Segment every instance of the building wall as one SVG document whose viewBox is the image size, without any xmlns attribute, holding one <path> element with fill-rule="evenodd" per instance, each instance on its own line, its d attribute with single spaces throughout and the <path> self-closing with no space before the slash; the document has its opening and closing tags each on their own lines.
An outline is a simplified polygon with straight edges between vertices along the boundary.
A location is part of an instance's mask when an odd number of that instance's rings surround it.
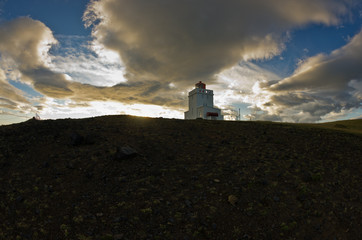
<svg viewBox="0 0 362 240">
<path fill-rule="evenodd" d="M 195 107 L 204 106 L 208 106 L 213 107 L 213 91 L 211 90 L 196 88 L 189 92 L 189 109 L 190 111 L 191 107 L 197 106 Z"/>
<path fill-rule="evenodd" d="M 196 88 L 189 92 L 189 111 L 185 112 L 185 119 L 197 119 L 195 118 L 212 119 L 223 120 L 223 116 L 221 114 L 221 110 L 213 107 L 213 91 L 211 90 L 199 88 Z M 207 112 L 217 112 L 219 116 L 218 117 L 214 117 L 206 116 Z"/>
</svg>

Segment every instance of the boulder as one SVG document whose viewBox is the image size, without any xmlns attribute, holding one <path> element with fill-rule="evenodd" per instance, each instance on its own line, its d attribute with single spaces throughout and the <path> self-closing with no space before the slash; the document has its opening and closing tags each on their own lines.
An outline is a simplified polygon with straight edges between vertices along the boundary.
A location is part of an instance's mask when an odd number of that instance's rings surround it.
<svg viewBox="0 0 362 240">
<path fill-rule="evenodd" d="M 133 158 L 137 156 L 138 154 L 138 152 L 132 148 L 128 146 L 121 146 L 123 147 L 118 147 L 116 152 L 114 156 L 114 159 L 117 160 L 124 160 Z"/>
</svg>

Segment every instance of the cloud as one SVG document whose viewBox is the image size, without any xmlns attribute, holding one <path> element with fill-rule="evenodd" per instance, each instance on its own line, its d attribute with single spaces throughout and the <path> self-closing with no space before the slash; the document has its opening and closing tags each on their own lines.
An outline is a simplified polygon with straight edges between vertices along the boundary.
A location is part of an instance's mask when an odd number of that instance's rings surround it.
<svg viewBox="0 0 362 240">
<path fill-rule="evenodd" d="M 272 0 L 245 1 L 233 0 L 224 1 L 214 0 L 180 1 L 176 0 L 136 0 L 132 1 L 120 0 L 93 0 L 88 6 L 83 18 L 88 26 L 93 26 L 93 35 L 95 43 L 117 52 L 126 66 L 128 81 L 142 81 L 177 82 L 184 87 L 199 80 L 213 81 L 215 74 L 233 66 L 241 59 L 247 60 L 254 59 L 267 59 L 279 54 L 283 50 L 285 38 L 283 35 L 288 29 L 305 25 L 309 23 L 338 24 L 340 15 L 347 13 L 347 1 L 328 0 Z"/>
<path fill-rule="evenodd" d="M 47 64 L 48 60 L 48 52 L 51 46 L 57 43 L 50 29 L 43 24 L 42 22 L 34 20 L 28 17 L 23 17 L 7 22 L 3 22 L 0 26 L 0 51 L 2 55 L 2 58 L 9 58 L 17 65 L 15 66 L 22 75 L 22 80 L 29 83 L 32 83 L 35 89 L 46 95 L 54 97 L 61 97 L 71 95 L 71 91 L 68 87 L 68 82 L 63 74 L 56 73 L 50 70 Z"/>
<path fill-rule="evenodd" d="M 212 84 L 207 84 L 207 88 L 214 90 L 214 105 L 222 109 L 223 109 L 224 119 L 230 120 L 235 119 L 238 115 L 238 110 L 236 109 L 242 108 L 242 112 L 246 111 L 245 107 L 249 101 L 254 96 L 252 89 L 256 82 L 263 81 L 270 79 L 280 79 L 279 76 L 269 71 L 264 69 L 253 63 L 245 61 L 240 61 L 238 64 L 216 75 L 216 82 Z"/>
<path fill-rule="evenodd" d="M 198 80 L 209 82 L 214 90 L 224 94 L 215 103 L 220 106 L 227 106 L 238 101 L 242 101 L 253 105 L 260 116 L 276 116 L 297 111 L 301 105 L 294 103 L 301 99 L 312 116 L 318 115 L 312 104 L 316 96 L 308 94 L 289 94 L 299 81 L 284 79 L 277 85 L 269 80 L 279 78 L 245 61 L 253 59 L 268 59 L 281 53 L 288 38 L 286 32 L 292 28 L 304 26 L 311 23 L 319 23 L 329 25 L 338 24 L 341 16 L 347 14 L 350 1 L 330 0 L 274 0 L 242 1 L 196 0 L 192 1 L 160 0 L 149 1 L 143 0 L 101 0 L 90 2 L 84 15 L 85 24 L 92 27 L 93 42 L 88 52 L 77 52 L 76 48 L 67 48 L 64 54 L 59 54 L 54 47 L 61 47 L 51 30 L 42 22 L 24 17 L 0 23 L 0 48 L 1 60 L 0 67 L 4 70 L 10 66 L 14 70 L 6 76 L 13 74 L 16 79 L 32 86 L 46 98 L 71 100 L 70 108 L 96 101 L 116 101 L 125 104 L 152 104 L 182 110 L 187 104 L 187 90 Z M 327 62 L 328 56 L 320 55 L 301 63 L 299 74 L 306 73 L 309 65 L 315 67 L 315 63 Z M 347 84 L 351 93 L 358 97 L 360 93 L 357 89 L 361 82 L 357 78 Z M 238 71 L 248 76 L 247 68 L 253 80 L 240 77 L 235 80 L 233 74 Z M 110 68 L 114 71 L 119 70 L 119 79 L 105 70 Z M 17 103 L 15 95 L 5 104 Z M 243 59 L 245 67 L 239 68 L 236 64 Z M 340 94 L 340 99 L 349 99 L 348 95 Z M 323 105 L 325 98 L 321 97 L 318 103 Z M 331 54 L 330 59 L 336 59 L 332 55 L 340 55 L 336 52 Z M 112 52 L 119 55 L 111 60 Z M 105 80 L 96 72 L 105 74 Z M 289 109 L 282 112 L 282 107 Z M 255 74 L 258 70 L 262 74 Z M 339 85 L 334 87 L 339 90 Z"/>
<path fill-rule="evenodd" d="M 361 66 L 362 60 L 362 32 L 361 32 L 354 37 L 353 37 L 349 43 L 340 49 L 333 51 L 330 55 L 321 54 L 314 57 L 310 58 L 303 62 L 292 76 L 281 81 L 270 88 L 274 91 L 283 91 L 313 89 L 339 90 L 342 88 L 346 88 L 348 84 L 351 80 L 358 80 L 362 79 L 362 70 Z"/>
<path fill-rule="evenodd" d="M 102 49 L 97 48 L 98 46 L 89 45 L 90 37 L 82 36 L 71 36 L 57 35 L 58 44 L 52 48 L 49 54 L 51 58 L 50 68 L 54 71 L 68 75 L 68 79 L 72 81 L 88 84 L 100 87 L 110 87 L 122 82 L 126 82 L 126 79 L 123 77 L 124 73 L 124 67 L 117 53 L 102 48 Z"/>
<path fill-rule="evenodd" d="M 18 104 L 29 104 L 28 100 L 22 96 L 23 94 L 21 91 L 10 84 L 6 81 L 6 76 L 3 70 L 1 68 L 0 71 L 0 98 L 1 106 L 5 107 L 6 106 L 9 108 L 13 108 L 15 109 Z"/>
<path fill-rule="evenodd" d="M 339 116 L 343 113 L 347 113 L 351 110 L 361 108 L 362 100 L 362 31 L 352 38 L 348 44 L 328 54 L 320 54 L 305 60 L 300 65 L 292 75 L 275 83 L 269 82 L 259 82 L 256 86 L 262 93 L 265 97 L 260 101 L 256 100 L 259 91 L 254 91 L 252 99 L 258 104 L 253 104 L 263 112 L 254 115 L 260 119 L 267 116 L 274 115 L 285 121 L 308 122 L 313 122 L 323 120 L 332 116 Z"/>
<path fill-rule="evenodd" d="M 175 106 L 180 106 L 184 100 L 179 97 L 167 92 L 170 88 L 168 84 L 151 81 L 145 82 L 139 82 L 125 83 L 121 75 L 119 78 L 121 83 L 116 84 L 110 87 L 96 86 L 84 82 L 82 83 L 74 81 L 65 74 L 55 71 L 57 69 L 51 61 L 51 57 L 49 53 L 50 48 L 57 42 L 49 28 L 39 21 L 26 17 L 22 17 L 8 22 L 3 22 L 0 26 L 0 50 L 2 61 L 19 73 L 18 80 L 24 82 L 33 86 L 35 90 L 48 97 L 62 99 L 72 99 L 75 101 L 88 101 L 101 100 L 105 101 L 109 100 L 127 103 L 142 103 Z M 108 64 L 105 59 L 103 55 L 103 63 Z M 79 55 L 74 58 L 77 59 Z"/>
</svg>

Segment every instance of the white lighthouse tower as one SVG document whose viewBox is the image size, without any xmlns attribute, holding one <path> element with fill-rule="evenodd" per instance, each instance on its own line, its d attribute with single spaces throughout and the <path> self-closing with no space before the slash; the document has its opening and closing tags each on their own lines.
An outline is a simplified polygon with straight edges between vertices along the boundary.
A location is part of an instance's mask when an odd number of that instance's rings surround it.
<svg viewBox="0 0 362 240">
<path fill-rule="evenodd" d="M 185 119 L 194 119 L 199 118 L 213 120 L 223 120 L 223 115 L 221 115 L 221 110 L 217 108 L 214 108 L 213 103 L 213 90 L 206 89 L 206 84 L 200 82 L 195 84 L 195 89 L 189 92 L 188 99 L 189 97 L 189 111 L 185 112 Z"/>
</svg>

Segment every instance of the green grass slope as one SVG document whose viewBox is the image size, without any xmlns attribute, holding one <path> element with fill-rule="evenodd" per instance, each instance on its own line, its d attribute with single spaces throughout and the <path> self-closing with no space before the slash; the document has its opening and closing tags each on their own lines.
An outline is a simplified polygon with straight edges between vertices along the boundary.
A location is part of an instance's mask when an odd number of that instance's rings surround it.
<svg viewBox="0 0 362 240">
<path fill-rule="evenodd" d="M 362 119 L 358 119 L 354 120 L 347 120 L 335 122 L 331 122 L 319 124 L 319 126 L 331 129 L 343 131 L 351 133 L 361 134 L 362 136 Z"/>
<path fill-rule="evenodd" d="M 158 119 L 123 116 L 107 116 L 80 120 L 28 121 L 23 123 L 0 127 L 0 239 L 229 239 L 359 239 L 361 231 L 361 185 L 362 135 L 343 130 L 361 131 L 361 120 L 315 125 L 305 125 L 264 122 L 241 122 Z"/>
</svg>

